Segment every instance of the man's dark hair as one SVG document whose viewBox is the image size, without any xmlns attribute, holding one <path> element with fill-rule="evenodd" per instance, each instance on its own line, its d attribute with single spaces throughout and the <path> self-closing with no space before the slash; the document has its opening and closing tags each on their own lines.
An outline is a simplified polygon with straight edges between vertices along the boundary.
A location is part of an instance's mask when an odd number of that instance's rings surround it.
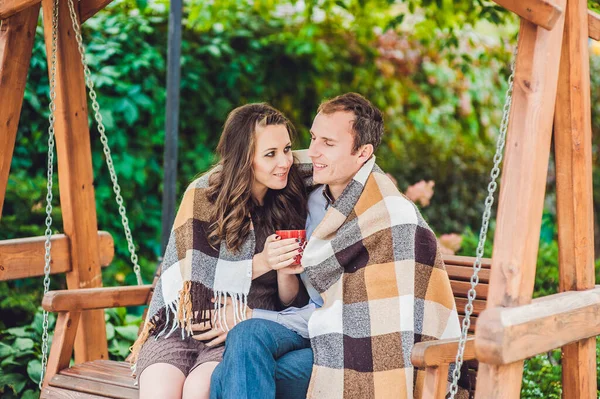
<svg viewBox="0 0 600 399">
<path fill-rule="evenodd" d="M 362 146 L 368 144 L 372 144 L 375 152 L 381 142 L 384 129 L 383 113 L 369 101 L 358 93 L 350 92 L 325 101 L 319 106 L 318 112 L 323 114 L 330 115 L 336 112 L 352 112 L 355 117 L 352 126 L 354 134 L 354 143 L 352 152 L 354 153 Z"/>
</svg>

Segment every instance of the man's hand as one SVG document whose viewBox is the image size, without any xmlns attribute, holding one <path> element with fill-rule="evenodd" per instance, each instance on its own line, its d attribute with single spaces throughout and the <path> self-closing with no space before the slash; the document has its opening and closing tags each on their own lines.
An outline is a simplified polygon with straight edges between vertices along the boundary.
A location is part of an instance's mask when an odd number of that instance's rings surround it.
<svg viewBox="0 0 600 399">
<path fill-rule="evenodd" d="M 220 325 L 214 325 L 212 329 L 210 329 L 210 323 L 193 324 L 191 328 L 193 332 L 200 332 L 200 334 L 192 335 L 192 338 L 201 341 L 209 341 L 205 344 L 210 347 L 216 346 L 225 342 L 228 333 L 227 326 L 230 330 L 235 325 L 234 321 L 233 298 L 227 297 L 225 306 L 223 310 L 226 319 L 221 321 Z M 248 308 L 246 310 L 246 319 L 252 318 L 252 309 Z M 237 303 L 238 308 L 242 308 L 243 304 L 239 301 Z M 214 309 L 211 312 L 211 319 L 214 319 Z"/>
</svg>

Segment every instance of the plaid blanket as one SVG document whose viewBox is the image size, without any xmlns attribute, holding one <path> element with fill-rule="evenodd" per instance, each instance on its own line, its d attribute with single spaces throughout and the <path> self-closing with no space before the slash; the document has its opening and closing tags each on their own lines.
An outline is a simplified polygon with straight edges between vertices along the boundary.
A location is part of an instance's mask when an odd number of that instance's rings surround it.
<svg viewBox="0 0 600 399">
<path fill-rule="evenodd" d="M 200 177 L 190 184 L 185 193 L 176 216 L 162 263 L 162 272 L 151 301 L 143 330 L 131 349 L 133 354 L 132 359 L 135 363 L 140 349 L 149 336 L 166 337 L 177 332 L 183 337 L 192 334 L 191 325 L 195 323 L 208 322 L 225 329 L 229 329 L 222 305 L 228 296 L 234 299 L 235 322 L 244 320 L 248 294 L 252 280 L 252 262 L 255 250 L 255 236 L 252 221 L 249 234 L 238 252 L 231 252 L 223 240 L 218 249 L 211 246 L 208 240 L 208 229 L 211 215 L 209 211 L 212 207 L 207 197 L 210 176 L 216 169 Z M 216 310 L 211 318 L 209 313 L 212 309 Z M 210 302 L 214 297 L 215 303 Z"/>
<path fill-rule="evenodd" d="M 404 197 L 392 182 L 375 163 L 374 156 L 360 170 L 341 195 L 329 208 L 323 220 L 315 230 L 305 249 L 302 262 L 310 281 L 323 297 L 325 305 L 313 313 L 309 323 L 309 331 L 315 360 L 307 398 L 407 398 L 420 397 L 424 372 L 414 370 L 409 358 L 415 342 L 459 337 L 460 330 L 455 303 L 448 276 L 443 263 L 435 236 L 413 203 Z"/>
</svg>

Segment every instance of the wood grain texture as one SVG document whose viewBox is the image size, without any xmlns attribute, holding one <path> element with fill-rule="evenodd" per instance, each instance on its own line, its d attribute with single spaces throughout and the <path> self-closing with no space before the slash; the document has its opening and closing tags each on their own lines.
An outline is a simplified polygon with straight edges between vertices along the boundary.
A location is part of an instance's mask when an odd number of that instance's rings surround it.
<svg viewBox="0 0 600 399">
<path fill-rule="evenodd" d="M 9 18 L 21 12 L 36 5 L 39 11 L 40 0 L 0 0 L 0 20 L 4 20 Z"/>
<path fill-rule="evenodd" d="M 414 347 L 411 356 L 411 362 L 416 367 L 435 367 L 444 364 L 449 364 L 455 361 L 458 348 L 459 339 L 452 339 L 446 339 L 431 341 L 417 343 Z M 475 359 L 475 352 L 474 337 L 468 337 L 465 348 L 464 360 L 471 360 Z"/>
<path fill-rule="evenodd" d="M 61 312 L 77 310 L 101 309 L 128 306 L 140 306 L 148 303 L 152 285 L 146 285 L 142 286 L 108 287 L 74 290 L 49 291 L 44 297 L 42 303 L 42 307 L 46 310 L 52 312 Z"/>
<path fill-rule="evenodd" d="M 68 7 L 67 1 L 59 1 L 59 21 L 56 75 L 56 121 L 55 125 L 61 210 L 63 214 L 63 230 L 70 240 L 72 271 L 67 274 L 67 285 L 69 289 L 100 287 L 102 283 L 97 230 L 97 220 L 93 181 L 93 177 L 86 91 L 82 65 Z M 77 363 L 91 360 L 108 358 L 104 314 L 101 309 L 82 313 L 80 327 L 75 344 L 75 359 Z M 52 30 L 53 0 L 43 0 L 44 32 L 49 63 L 52 52 Z"/>
<path fill-rule="evenodd" d="M 588 33 L 589 37 L 597 41 L 600 41 L 600 14 L 597 13 L 590 10 L 588 10 Z"/>
<path fill-rule="evenodd" d="M 556 175 L 557 218 L 559 253 L 559 291 L 582 290 L 593 288 L 595 284 L 594 255 L 594 227 L 592 175 L 592 136 L 588 31 L 588 12 L 586 0 L 572 0 L 567 2 L 555 115 L 554 128 Z M 591 337 L 582 341 L 570 343 L 562 349 L 563 371 L 562 377 L 563 395 L 567 398 L 595 398 L 597 394 L 596 379 L 596 353 L 595 338 Z M 592 318 L 588 324 L 594 324 Z"/>
<path fill-rule="evenodd" d="M 557 21 L 563 13 L 564 8 L 559 1 L 543 0 L 494 0 L 494 2 L 506 9 L 511 11 L 528 21 L 545 29 L 550 30 L 554 27 Z"/>
<path fill-rule="evenodd" d="M 139 393 L 137 389 L 128 388 L 116 385 L 110 383 L 93 381 L 60 374 L 56 374 L 50 382 L 50 386 L 66 389 L 73 391 L 81 392 L 111 398 L 132 399 L 136 399 L 139 397 Z"/>
<path fill-rule="evenodd" d="M 0 218 L 1 218 L 8 181 L 10 169 L 17 133 L 27 76 L 30 62 L 40 6 L 37 4 L 13 15 L 12 17 L 3 20 L 0 29 L 0 97 L 2 101 L 0 108 Z M 0 0 L 0 12 L 4 3 Z"/>
<path fill-rule="evenodd" d="M 45 263 L 45 237 L 31 237 L 0 241 L 0 281 L 11 280 L 32 277 L 43 276 Z M 51 260 L 51 274 L 71 272 L 71 255 L 69 247 L 69 238 L 63 234 L 52 235 Z M 110 265 L 114 256 L 114 242 L 109 232 L 98 231 L 100 265 L 104 267 Z"/>
<path fill-rule="evenodd" d="M 531 302 L 534 283 L 538 248 L 556 96 L 564 21 L 564 13 L 550 32 L 525 20 L 521 20 L 512 104 L 500 193 L 487 307 L 492 308 L 501 306 L 508 307 L 521 305 Z M 499 366 L 480 363 L 476 399 L 519 397 L 523 366 L 522 361 L 508 365 Z M 560 0 L 556 4 L 563 10 L 567 1 Z M 477 330 L 482 329 L 482 320 L 478 319 Z"/>
<path fill-rule="evenodd" d="M 80 12 L 82 24 L 84 22 L 93 16 L 99 11 L 103 9 L 114 0 L 80 0 L 79 5 Z"/>
<path fill-rule="evenodd" d="M 600 334 L 600 321 L 597 316 L 600 312 L 600 287 L 591 290 L 563 292 L 545 297 L 541 300 L 535 300 L 531 303 L 512 308 L 493 308 L 485 310 L 479 317 L 479 323 L 476 333 L 476 349 L 477 359 L 483 362 L 491 364 L 509 364 L 558 348 L 568 343 L 591 337 Z"/>
<path fill-rule="evenodd" d="M 69 366 L 73 351 L 73 347 L 77 330 L 77 326 L 80 319 L 81 312 L 65 312 L 58 315 L 56 323 L 46 370 L 44 378 L 44 386 L 47 386 L 54 376 L 61 370 Z"/>
</svg>

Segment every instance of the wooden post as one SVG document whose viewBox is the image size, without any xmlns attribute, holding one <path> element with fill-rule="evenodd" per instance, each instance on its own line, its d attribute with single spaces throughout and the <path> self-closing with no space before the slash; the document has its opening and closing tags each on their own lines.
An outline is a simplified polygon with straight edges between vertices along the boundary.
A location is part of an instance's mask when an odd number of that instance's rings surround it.
<svg viewBox="0 0 600 399">
<path fill-rule="evenodd" d="M 94 191 L 87 103 L 83 70 L 69 12 L 67 1 L 59 1 L 58 60 L 56 75 L 56 139 L 58 158 L 58 170 L 60 185 L 60 199 L 63 215 L 64 233 L 70 238 L 71 248 L 72 271 L 67 274 L 67 284 L 69 289 L 100 287 L 102 284 Z M 82 312 L 75 345 L 75 359 L 77 363 L 81 362 L 108 358 L 104 314 L 102 310 Z M 43 0 L 44 30 L 48 57 L 51 57 L 52 18 L 53 0 Z"/>
<path fill-rule="evenodd" d="M 550 32 L 525 20 L 521 20 L 511 116 L 507 139 L 496 229 L 487 307 L 515 306 L 531 302 L 533 290 L 549 155 L 556 95 L 564 20 L 563 14 Z M 481 363 L 478 376 L 476 398 L 480 399 L 501 398 L 518 398 L 521 385 L 523 361 L 508 365 L 498 366 Z M 556 5 L 564 8 L 566 0 L 559 0 Z"/>
<path fill-rule="evenodd" d="M 44 381 L 44 386 L 47 387 L 52 378 L 60 371 L 65 368 L 69 367 L 69 365 L 73 350 L 73 342 L 76 336 L 76 326 L 81 317 L 81 312 L 77 311 L 60 313 L 57 318 L 52 344 L 52 349 L 49 356 Z"/>
<path fill-rule="evenodd" d="M 595 287 L 594 262 L 594 230 L 592 168 L 592 143 L 589 58 L 588 45 L 588 13 L 586 0 L 569 0 L 567 3 L 555 116 L 555 150 L 558 236 L 559 248 L 560 291 L 581 290 L 590 289 Z M 593 337 L 567 345 L 562 348 L 562 366 L 563 398 L 596 398 L 597 393 L 596 368 L 596 339 Z"/>
<path fill-rule="evenodd" d="M 38 18 L 40 5 L 37 4 L 3 21 L 0 30 L 0 95 L 3 100 L 0 109 L 0 218 L 1 218 L 5 195 L 18 127 L 26 82 Z"/>
</svg>

